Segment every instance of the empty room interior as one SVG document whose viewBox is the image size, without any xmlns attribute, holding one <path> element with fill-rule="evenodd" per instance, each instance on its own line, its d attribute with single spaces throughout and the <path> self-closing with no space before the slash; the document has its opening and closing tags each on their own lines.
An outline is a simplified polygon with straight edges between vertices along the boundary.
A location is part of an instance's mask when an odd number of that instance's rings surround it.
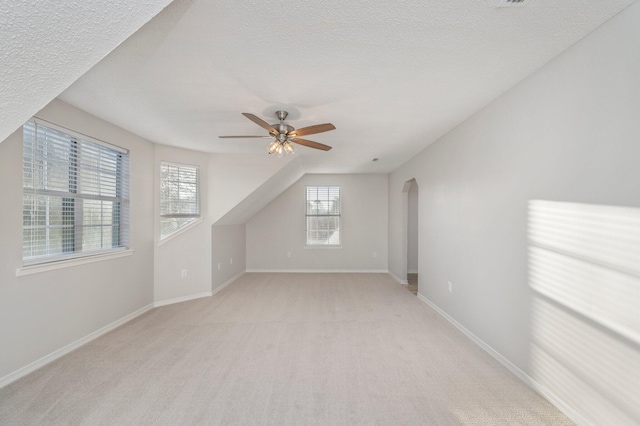
<svg viewBox="0 0 640 426">
<path fill-rule="evenodd" d="M 41 0 L 28 7 L 17 1 L 0 2 L 0 185 L 0 424 L 256 424 L 264 425 L 537 424 L 640 425 L 640 4 L 632 0 L 590 1 L 517 0 L 372 2 L 236 2 L 229 0 L 166 0 L 95 2 Z"/>
</svg>

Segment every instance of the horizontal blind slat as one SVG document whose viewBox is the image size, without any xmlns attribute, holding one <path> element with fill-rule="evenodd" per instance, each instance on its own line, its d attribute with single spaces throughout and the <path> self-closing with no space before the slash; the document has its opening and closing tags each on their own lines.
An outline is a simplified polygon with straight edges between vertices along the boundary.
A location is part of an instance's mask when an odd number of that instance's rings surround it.
<svg viewBox="0 0 640 426">
<path fill-rule="evenodd" d="M 162 161 L 160 169 L 161 182 L 160 195 L 161 238 L 165 237 L 190 223 L 200 216 L 199 166 L 173 163 Z"/>
<path fill-rule="evenodd" d="M 58 128 L 52 128 L 32 120 L 23 125 L 24 142 L 23 171 L 24 190 L 23 203 L 23 258 L 26 265 L 63 258 L 128 246 L 129 178 L 128 154 L 126 150 L 112 148 L 106 144 L 83 140 L 76 135 L 66 133 Z"/>
</svg>

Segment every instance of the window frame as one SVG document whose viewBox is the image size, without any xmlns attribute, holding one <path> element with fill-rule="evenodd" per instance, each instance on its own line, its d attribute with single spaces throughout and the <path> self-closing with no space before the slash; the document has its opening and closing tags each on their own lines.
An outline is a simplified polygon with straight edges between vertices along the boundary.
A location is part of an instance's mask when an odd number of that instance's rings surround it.
<svg viewBox="0 0 640 426">
<path fill-rule="evenodd" d="M 316 249 L 338 249 L 342 248 L 343 240 L 343 193 L 341 185 L 306 185 L 304 194 L 305 234 L 305 248 Z M 308 209 L 309 202 L 308 197 L 310 187 L 311 188 L 337 188 L 338 192 L 338 214 L 317 215 L 309 214 Z M 334 217 L 338 219 L 338 242 L 333 244 L 329 243 L 309 243 L 309 230 L 308 219 L 311 217 Z"/>
<path fill-rule="evenodd" d="M 22 260 L 23 268 L 31 269 L 54 264 L 68 264 L 75 261 L 92 257 L 104 257 L 130 251 L 130 152 L 126 149 L 34 116 L 22 126 L 23 135 L 22 146 L 22 207 L 23 211 L 22 228 Z M 69 158 L 63 160 L 62 164 L 68 167 L 67 190 L 51 189 L 46 187 L 56 181 L 47 179 L 48 169 L 42 171 L 43 180 L 38 184 L 33 170 L 39 166 L 38 162 L 47 165 L 56 161 L 50 152 L 40 155 L 39 150 L 38 127 L 60 133 L 70 142 L 55 142 L 53 146 L 69 148 Z M 52 210 L 50 206 L 51 200 L 61 200 L 62 204 L 60 214 L 70 219 L 71 224 L 58 225 L 72 235 L 63 238 L 60 251 L 49 252 L 51 241 L 50 235 Z M 115 169 L 112 174 L 114 196 L 108 195 L 90 190 L 84 191 L 81 184 L 81 174 L 92 171 L 96 174 L 89 182 L 101 188 L 103 175 L 109 173 L 105 166 L 107 160 L 102 158 L 103 153 L 116 159 L 112 164 Z M 92 227 L 111 227 L 111 247 L 102 247 L 94 249 L 84 247 L 83 233 Z M 32 230 L 45 229 L 44 242 L 38 242 L 38 247 L 44 248 L 47 253 L 26 256 L 27 230 Z M 84 220 L 88 213 L 83 210 L 86 201 L 100 201 L 100 223 L 85 225 Z M 37 202 L 38 197 L 46 197 L 44 214 L 45 218 L 45 225 L 37 224 Z M 104 206 L 102 202 L 111 203 L 111 222 L 104 223 Z M 98 158 L 95 166 L 90 166 L 81 162 L 88 153 Z M 33 144 L 28 153 L 27 142 L 27 128 L 32 124 Z M 31 173 L 31 187 L 28 187 L 27 173 Z M 101 246 L 104 235 L 100 232 Z M 113 220 L 113 215 L 118 218 L 117 222 Z M 25 215 L 27 211 L 31 212 L 30 216 Z M 30 203 L 27 197 L 32 197 Z M 28 204 L 32 209 L 27 210 Z"/>
<path fill-rule="evenodd" d="M 159 244 L 169 240 L 179 233 L 202 221 L 202 213 L 201 206 L 202 202 L 201 191 L 200 166 L 196 164 L 190 164 L 164 160 L 161 160 L 159 171 L 160 190 L 159 203 L 160 203 L 159 210 L 160 225 L 159 234 Z M 180 169 L 191 169 L 195 170 L 195 174 L 196 180 L 195 184 L 196 188 L 196 200 L 195 204 L 197 209 L 197 213 L 173 213 L 163 214 L 163 195 L 162 186 L 164 182 L 163 175 L 163 166 L 178 167 L 178 174 Z M 167 234 L 163 234 L 163 219 L 192 219 L 181 224 L 175 229 Z M 167 200 L 170 202 L 177 200 Z"/>
</svg>

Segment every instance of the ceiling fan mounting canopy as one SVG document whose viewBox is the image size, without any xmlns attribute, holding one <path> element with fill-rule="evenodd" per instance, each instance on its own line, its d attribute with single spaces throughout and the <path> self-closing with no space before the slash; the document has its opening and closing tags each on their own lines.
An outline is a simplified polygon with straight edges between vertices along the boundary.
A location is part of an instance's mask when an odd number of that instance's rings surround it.
<svg viewBox="0 0 640 426">
<path fill-rule="evenodd" d="M 288 115 L 288 112 L 286 111 L 280 110 L 275 112 L 276 115 L 279 120 L 282 121 L 286 119 Z"/>
<path fill-rule="evenodd" d="M 275 138 L 268 147 L 269 154 L 275 153 L 279 156 L 293 154 L 294 149 L 291 143 L 294 143 L 316 149 L 327 151 L 332 147 L 316 142 L 299 138 L 301 136 L 320 133 L 336 129 L 333 124 L 327 123 L 305 127 L 297 130 L 284 122 L 288 115 L 287 111 L 279 110 L 275 114 L 280 123 L 270 125 L 265 121 L 254 115 L 249 113 L 241 113 L 247 118 L 264 129 L 268 131 L 270 136 Z M 218 136 L 221 138 L 263 138 L 266 136 Z"/>
</svg>

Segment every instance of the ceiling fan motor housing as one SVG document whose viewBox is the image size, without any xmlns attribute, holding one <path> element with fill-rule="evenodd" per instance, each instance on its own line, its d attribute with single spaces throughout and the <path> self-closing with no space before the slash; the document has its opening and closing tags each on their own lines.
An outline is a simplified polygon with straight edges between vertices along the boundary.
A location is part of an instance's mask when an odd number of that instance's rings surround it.
<svg viewBox="0 0 640 426">
<path fill-rule="evenodd" d="M 276 129 L 278 129 L 279 133 L 280 134 L 275 137 L 284 136 L 286 137 L 286 134 L 291 132 L 295 130 L 292 126 L 287 125 L 281 122 L 281 123 L 271 125 Z"/>
</svg>

